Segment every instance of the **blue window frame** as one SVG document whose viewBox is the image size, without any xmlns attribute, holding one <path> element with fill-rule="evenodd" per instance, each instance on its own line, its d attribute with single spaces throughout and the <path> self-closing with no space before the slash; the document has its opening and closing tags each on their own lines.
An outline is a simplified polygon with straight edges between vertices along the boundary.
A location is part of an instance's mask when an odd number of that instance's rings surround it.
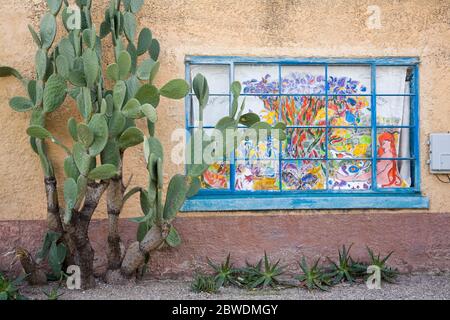
<svg viewBox="0 0 450 320">
<path fill-rule="evenodd" d="M 276 73 L 271 83 L 276 84 L 271 90 L 261 91 L 244 90 L 242 94 L 246 99 L 259 98 L 278 100 L 276 120 L 286 122 L 289 133 L 317 130 L 321 132 L 321 152 L 305 155 L 294 146 L 295 157 L 285 152 L 287 146 L 279 144 L 278 154 L 272 161 L 279 175 L 274 184 L 275 190 L 249 190 L 238 185 L 237 166 L 243 161 L 236 152 L 229 163 L 229 176 L 226 188 L 216 189 L 203 189 L 194 197 L 186 201 L 182 211 L 276 210 L 281 209 L 340 209 L 373 208 L 428 208 L 429 200 L 421 195 L 420 184 L 419 121 L 419 58 L 374 58 L 356 59 L 334 58 L 274 58 L 187 56 L 186 61 L 186 81 L 191 82 L 194 70 L 211 69 L 211 74 L 205 74 L 211 87 L 211 96 L 222 105 L 215 112 L 225 112 L 224 116 L 228 114 L 232 99 L 229 86 L 234 80 L 242 80 L 238 69 L 254 67 L 259 70 L 270 69 Z M 305 123 L 300 120 L 286 120 L 283 101 L 312 101 L 320 100 L 324 118 L 317 123 Z M 304 81 L 304 79 L 287 79 L 285 70 L 312 66 L 323 71 L 322 90 L 320 86 L 314 87 L 314 91 L 290 91 L 284 87 L 292 81 Z M 308 175 L 298 176 L 292 186 L 285 170 L 292 161 L 297 171 L 304 164 L 316 163 L 324 183 L 319 183 L 315 176 L 315 186 L 299 181 L 308 180 Z M 186 99 L 186 127 L 191 133 L 195 128 L 195 100 L 192 92 Z M 346 106 L 358 108 L 363 100 L 366 112 L 358 111 L 357 121 L 351 112 L 333 112 L 340 107 L 339 101 L 345 101 Z M 349 77 L 341 77 L 340 70 L 352 70 L 361 74 L 363 80 L 353 92 L 355 82 Z M 331 143 L 343 137 L 354 141 L 358 137 L 363 137 L 366 144 L 358 142 L 334 147 Z M 389 106 L 399 105 L 397 99 L 402 99 L 402 120 L 398 121 Z M 383 174 L 383 169 L 387 172 L 399 172 L 399 166 L 406 168 L 407 178 L 391 178 L 392 174 Z M 345 176 L 352 170 L 359 171 L 358 176 L 367 180 L 356 183 Z M 401 92 L 391 88 L 397 79 L 404 79 Z M 203 123 L 206 130 L 213 128 L 214 123 Z M 401 142 L 403 155 L 399 150 L 400 138 L 407 142 Z M 350 147 L 353 156 L 349 159 L 347 151 Z M 390 150 L 390 143 L 398 146 Z M 248 79 L 248 85 L 252 86 L 252 79 Z M 405 70 L 403 74 L 397 70 Z M 334 135 L 338 130 L 340 135 Z"/>
</svg>

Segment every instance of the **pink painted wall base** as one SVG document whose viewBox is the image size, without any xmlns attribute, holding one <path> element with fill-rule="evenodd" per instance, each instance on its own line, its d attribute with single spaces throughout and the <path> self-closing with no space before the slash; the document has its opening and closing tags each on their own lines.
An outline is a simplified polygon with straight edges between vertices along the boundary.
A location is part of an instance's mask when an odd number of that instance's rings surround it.
<svg viewBox="0 0 450 320">
<path fill-rule="evenodd" d="M 408 214 L 388 213 L 376 213 L 372 214 L 350 213 L 352 214 L 292 215 L 231 216 L 195 217 L 184 216 L 177 219 L 176 226 L 182 236 L 183 242 L 179 248 L 157 252 L 151 259 L 149 276 L 160 278 L 185 278 L 191 276 L 195 271 L 207 269 L 206 257 L 219 261 L 224 260 L 229 251 L 236 265 L 243 265 L 246 260 L 253 262 L 262 257 L 265 251 L 274 259 L 282 258 L 282 263 L 288 265 L 289 272 L 296 272 L 298 267 L 296 262 L 304 255 L 310 259 L 329 256 L 334 258 L 340 245 L 354 243 L 351 253 L 354 258 L 363 259 L 367 257 L 365 246 L 369 246 L 376 252 L 380 252 L 384 255 L 395 250 L 389 264 L 396 267 L 402 272 L 431 272 L 450 271 L 450 214 L 436 214 L 412 213 Z M 5 256 L 4 253 L 11 251 L 18 246 L 22 246 L 35 252 L 40 246 L 45 229 L 45 221 L 0 221 L 0 270 L 7 271 L 10 267 L 13 256 Z M 106 266 L 105 248 L 107 231 L 107 220 L 94 220 L 91 225 L 90 237 L 96 252 L 95 265 L 99 275 Z M 137 225 L 127 220 L 121 220 L 121 229 L 123 240 L 128 244 L 134 240 Z"/>
</svg>

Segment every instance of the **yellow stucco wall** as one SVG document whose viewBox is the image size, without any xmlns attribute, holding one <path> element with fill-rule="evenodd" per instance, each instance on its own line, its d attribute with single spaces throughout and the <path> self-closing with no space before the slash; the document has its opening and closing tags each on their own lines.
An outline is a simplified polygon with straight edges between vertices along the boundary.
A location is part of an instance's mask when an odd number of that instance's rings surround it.
<svg viewBox="0 0 450 320">
<path fill-rule="evenodd" d="M 366 1 L 322 0 L 261 0 L 249 1 L 227 0 L 147 0 L 138 17 L 140 27 L 149 27 L 158 38 L 162 47 L 161 59 L 162 67 L 158 81 L 160 85 L 175 77 L 184 77 L 184 59 L 186 55 L 237 55 L 310 57 L 418 56 L 421 60 L 421 124 L 421 156 L 423 193 L 430 198 L 431 206 L 429 212 L 449 212 L 447 202 L 450 186 L 439 183 L 436 178 L 429 174 L 426 164 L 428 149 L 426 143 L 429 132 L 450 131 L 450 0 L 374 0 Z M 44 219 L 46 214 L 41 169 L 38 161 L 29 146 L 25 132 L 30 114 L 20 114 L 12 111 L 8 105 L 9 98 L 15 95 L 26 94 L 19 83 L 11 78 L 0 80 L 0 220 L 27 219 Z M 44 0 L 0 0 L 0 64 L 14 66 L 29 77 L 33 74 L 35 49 L 27 28 L 27 24 L 38 26 L 40 17 L 45 10 Z M 184 107 L 182 101 L 176 102 L 164 100 L 158 108 L 159 122 L 157 133 L 163 142 L 169 143 L 171 130 L 184 127 Z M 144 185 L 146 180 L 145 166 L 140 148 L 133 148 L 126 156 L 125 178 L 134 172 L 133 185 Z M 74 105 L 66 104 L 50 116 L 51 130 L 65 142 L 71 143 L 65 128 L 67 119 L 74 114 Z M 368 17 L 367 9 L 370 4 L 381 7 L 382 28 L 378 30 L 367 29 L 366 22 Z M 56 159 L 55 166 L 61 181 L 63 152 L 53 147 L 50 152 Z M 96 24 L 99 27 L 102 13 L 107 4 L 108 0 L 96 0 L 93 11 L 97 11 Z M 126 204 L 125 216 L 135 215 L 140 212 L 137 198 Z M 166 179 L 183 168 L 166 163 Z M 97 214 L 99 218 L 105 216 L 105 206 L 102 202 Z M 166 144 L 166 152 L 169 159 L 170 149 Z M 344 211 L 329 211 L 336 214 Z M 296 214 L 301 211 L 287 213 Z"/>
</svg>

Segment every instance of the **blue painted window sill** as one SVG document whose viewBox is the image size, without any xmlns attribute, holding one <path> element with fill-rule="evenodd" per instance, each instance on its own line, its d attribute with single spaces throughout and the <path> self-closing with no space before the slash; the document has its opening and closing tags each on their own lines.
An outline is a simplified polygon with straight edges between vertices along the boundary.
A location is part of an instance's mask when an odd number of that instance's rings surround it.
<svg viewBox="0 0 450 320">
<path fill-rule="evenodd" d="M 295 195 L 274 195 L 269 197 L 262 195 L 235 195 L 226 197 L 218 195 L 205 195 L 197 196 L 187 200 L 181 210 L 182 212 L 207 211 L 249 211 L 272 210 L 311 209 L 425 209 L 429 208 L 429 199 L 419 194 L 375 195 L 360 195 L 337 194 L 333 195 L 321 196 L 307 195 L 303 196 Z"/>
</svg>

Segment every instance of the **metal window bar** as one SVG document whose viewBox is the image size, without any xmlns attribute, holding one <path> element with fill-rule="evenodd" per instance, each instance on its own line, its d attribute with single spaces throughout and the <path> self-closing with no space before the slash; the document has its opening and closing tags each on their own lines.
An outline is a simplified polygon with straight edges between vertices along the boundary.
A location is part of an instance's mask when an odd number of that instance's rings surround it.
<svg viewBox="0 0 450 320">
<path fill-rule="evenodd" d="M 372 190 L 375 191 L 377 190 L 377 132 L 376 124 L 377 120 L 377 115 L 376 108 L 377 110 L 376 89 L 376 65 L 372 64 L 371 67 L 371 88 L 372 92 L 371 105 L 371 114 L 372 136 L 372 181 L 371 179 Z"/>
<path fill-rule="evenodd" d="M 281 97 L 282 91 L 282 66 L 280 63 L 278 66 L 278 95 L 279 93 L 278 100 L 279 100 L 278 107 L 278 121 L 281 122 L 282 118 L 282 95 Z M 282 183 L 282 165 L 283 145 L 280 139 L 278 142 L 279 144 L 278 166 L 278 183 L 280 192 L 283 192 Z"/>
<path fill-rule="evenodd" d="M 329 118 L 328 114 L 329 104 L 329 99 L 328 92 L 329 94 L 328 73 L 328 64 L 325 64 L 325 127 L 326 125 L 325 133 L 326 137 L 324 138 L 326 139 L 325 146 L 325 154 L 326 158 L 325 165 L 325 181 L 326 185 L 325 186 L 325 190 L 329 190 L 329 163 L 330 163 L 328 159 L 329 157 L 328 151 L 329 139 Z"/>
<path fill-rule="evenodd" d="M 229 188 L 231 192 L 235 192 L 235 180 L 236 160 L 236 152 L 233 150 L 231 157 L 232 157 L 232 160 L 230 164 L 230 175 Z M 232 106 L 232 102 L 231 85 L 235 80 L 235 74 L 234 63 L 230 61 L 229 68 L 229 78 L 230 82 L 229 93 L 229 107 L 230 113 L 228 114 L 231 114 Z M 234 146 L 234 141 L 233 144 Z"/>
</svg>

